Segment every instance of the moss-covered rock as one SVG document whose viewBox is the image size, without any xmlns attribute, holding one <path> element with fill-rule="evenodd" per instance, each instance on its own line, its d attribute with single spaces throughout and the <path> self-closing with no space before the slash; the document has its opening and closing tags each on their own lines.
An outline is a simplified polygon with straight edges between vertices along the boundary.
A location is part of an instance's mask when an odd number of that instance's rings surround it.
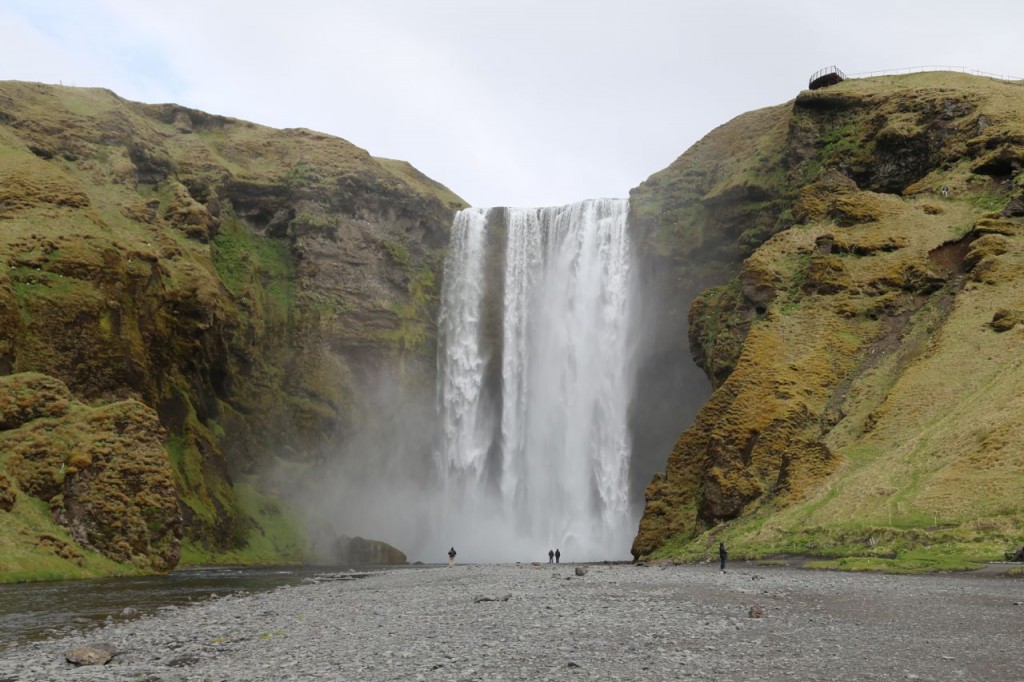
<svg viewBox="0 0 1024 682">
<path fill-rule="evenodd" d="M 12 510 L 17 499 L 17 493 L 11 482 L 6 475 L 0 473 L 0 511 L 9 512 Z"/>
<path fill-rule="evenodd" d="M 336 540 L 333 557 L 334 561 L 341 565 L 403 565 L 407 563 L 406 555 L 394 547 L 382 541 L 370 540 L 359 537 L 350 538 L 344 536 Z"/>
<path fill-rule="evenodd" d="M 72 451 L 64 481 L 62 508 L 55 512 L 58 519 L 82 546 L 95 549 L 113 559 L 167 572 L 177 564 L 182 530 L 176 487 L 164 446 L 165 435 L 154 411 L 135 401 L 125 401 L 96 409 L 87 417 L 88 429 L 87 443 L 78 444 Z"/>
<path fill-rule="evenodd" d="M 174 479 L 164 445 L 165 433 L 153 410 L 132 399 L 90 408 L 72 400 L 66 387 L 52 377 L 36 374 L 0 377 L 0 395 L 18 396 L 22 418 L 0 431 L 0 460 L 13 483 L 3 476 L 0 496 L 11 503 L 2 505 L 10 512 L 18 491 L 47 502 L 53 519 L 67 530 L 80 547 L 97 551 L 112 560 L 129 563 L 147 570 L 168 571 L 177 564 L 182 534 L 182 522 Z M 79 550 L 65 548 L 66 542 L 53 539 L 48 541 L 64 559 L 81 557 Z"/>
<path fill-rule="evenodd" d="M 998 332 L 1005 332 L 1010 330 L 1024 322 L 1024 311 L 1019 310 L 1000 309 L 995 312 L 992 318 L 991 323 L 992 328 Z"/>
<path fill-rule="evenodd" d="M 0 377 L 0 431 L 14 429 L 32 420 L 44 417 L 58 418 L 64 415 L 70 407 L 72 397 L 66 385 L 52 377 L 37 373 L 23 373 L 10 376 Z"/>
</svg>

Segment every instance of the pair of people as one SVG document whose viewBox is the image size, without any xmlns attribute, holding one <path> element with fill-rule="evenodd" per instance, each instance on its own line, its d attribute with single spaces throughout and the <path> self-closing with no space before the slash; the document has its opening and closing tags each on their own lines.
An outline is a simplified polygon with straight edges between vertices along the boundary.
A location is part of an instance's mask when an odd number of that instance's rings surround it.
<svg viewBox="0 0 1024 682">
<path fill-rule="evenodd" d="M 549 550 L 548 557 L 549 555 L 549 563 L 559 563 L 561 554 L 559 548 L 554 550 Z"/>
</svg>

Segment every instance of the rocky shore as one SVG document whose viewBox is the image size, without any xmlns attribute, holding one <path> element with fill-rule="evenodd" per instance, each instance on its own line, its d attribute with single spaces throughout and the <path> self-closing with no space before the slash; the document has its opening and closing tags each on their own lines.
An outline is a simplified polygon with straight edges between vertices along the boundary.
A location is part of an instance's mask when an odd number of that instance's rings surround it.
<svg viewBox="0 0 1024 682">
<path fill-rule="evenodd" d="M 187 606 L 165 608 L 156 615 L 51 640 L 17 645 L 0 652 L 0 680 L 139 680 L 168 682 L 242 680 L 758 680 L 1023 680 L 1024 579 L 979 573 L 919 577 L 825 572 L 735 564 L 722 573 L 716 565 L 684 566 L 515 564 L 390 570 L 351 581 L 339 575 L 259 594 L 226 596 Z M 82 656 L 81 646 L 114 653 L 106 664 L 76 665 L 67 658 Z"/>
</svg>

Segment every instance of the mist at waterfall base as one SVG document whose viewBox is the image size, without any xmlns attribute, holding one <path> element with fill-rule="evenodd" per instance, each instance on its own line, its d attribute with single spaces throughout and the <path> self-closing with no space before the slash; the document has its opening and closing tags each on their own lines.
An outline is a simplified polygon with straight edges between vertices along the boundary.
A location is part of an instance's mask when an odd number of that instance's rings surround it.
<svg viewBox="0 0 1024 682">
<path fill-rule="evenodd" d="M 638 302 L 637 271 L 627 223 L 628 201 L 605 199 L 543 209 L 464 209 L 454 218 L 441 295 L 436 384 L 418 390 L 388 374 L 374 378 L 370 401 L 375 425 L 349 437 L 331 466 L 318 472 L 316 486 L 298 502 L 316 522 L 311 534 L 322 548 L 340 534 L 386 541 L 405 552 L 411 562 L 442 563 L 449 546 L 455 546 L 462 562 L 546 561 L 548 549 L 560 548 L 564 561 L 627 560 L 642 508 L 642 491 L 653 470 L 662 468 L 672 443 L 689 416 L 677 408 L 680 387 L 638 400 L 636 380 L 650 327 Z M 668 407 L 660 430 L 645 423 L 642 455 L 633 452 L 638 414 L 659 413 L 643 407 L 645 401 Z M 674 363 L 691 365 L 681 344 Z"/>
</svg>

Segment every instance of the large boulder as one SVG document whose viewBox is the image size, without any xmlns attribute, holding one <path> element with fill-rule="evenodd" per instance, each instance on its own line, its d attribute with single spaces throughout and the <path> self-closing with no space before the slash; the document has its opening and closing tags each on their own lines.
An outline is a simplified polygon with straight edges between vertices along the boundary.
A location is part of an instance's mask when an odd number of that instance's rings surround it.
<svg viewBox="0 0 1024 682">
<path fill-rule="evenodd" d="M 336 542 L 334 556 L 337 563 L 345 565 L 403 565 L 407 563 L 407 558 L 404 553 L 392 546 L 382 541 L 365 539 L 361 537 L 350 538 L 342 535 Z"/>
</svg>

